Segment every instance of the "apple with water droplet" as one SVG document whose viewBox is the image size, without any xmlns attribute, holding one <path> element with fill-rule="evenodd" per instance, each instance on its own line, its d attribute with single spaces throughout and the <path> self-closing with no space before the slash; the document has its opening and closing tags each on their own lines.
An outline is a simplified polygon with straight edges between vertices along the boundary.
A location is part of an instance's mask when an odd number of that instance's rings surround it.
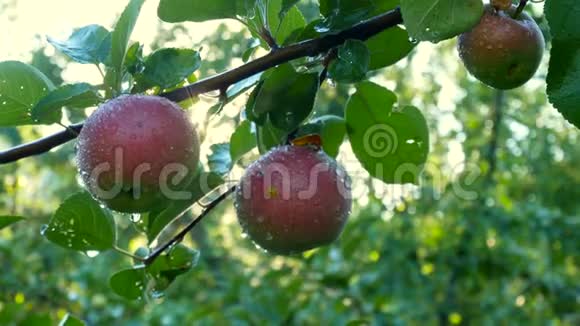
<svg viewBox="0 0 580 326">
<path fill-rule="evenodd" d="M 171 199 L 174 194 L 188 184 L 194 175 L 199 161 L 199 141 L 197 132 L 184 111 L 176 104 L 162 97 L 141 95 L 124 95 L 102 104 L 86 121 L 79 135 L 77 145 L 77 161 L 82 180 L 91 194 L 111 209 L 125 213 L 145 213 Z"/>
<path fill-rule="evenodd" d="M 260 247 L 271 253 L 285 255 L 294 254 L 332 243 L 339 237 L 350 213 L 352 203 L 349 177 L 346 172 L 337 162 L 315 146 L 305 146 L 285 145 L 273 149 L 249 166 L 245 172 L 235 193 L 235 205 L 238 219 L 245 233 Z"/>
<path fill-rule="evenodd" d="M 493 88 L 505 90 L 519 87 L 531 79 L 540 65 L 544 52 L 545 42 L 542 33 L 537 24 L 527 13 L 523 12 L 513 19 L 517 8 L 513 5 L 507 10 L 498 10 L 490 5 L 486 5 L 484 13 L 479 23 L 470 31 L 459 36 L 458 45 L 459 55 L 468 71 L 479 80 Z"/>
</svg>

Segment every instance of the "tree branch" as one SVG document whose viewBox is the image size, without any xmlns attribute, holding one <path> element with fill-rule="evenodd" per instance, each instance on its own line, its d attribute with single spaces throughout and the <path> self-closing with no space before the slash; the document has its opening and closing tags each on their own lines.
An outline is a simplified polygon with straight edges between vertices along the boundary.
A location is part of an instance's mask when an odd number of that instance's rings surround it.
<svg viewBox="0 0 580 326">
<path fill-rule="evenodd" d="M 202 213 L 193 220 L 182 230 L 168 241 L 157 248 L 148 256 L 142 262 L 147 266 L 154 262 L 156 258 L 169 248 L 182 241 L 185 236 L 199 223 L 216 207 L 231 194 L 236 190 L 236 186 L 231 186 L 228 190 L 210 202 L 204 209 Z M 194 206 L 197 202 L 184 210 L 184 213 L 180 214 L 178 217 L 182 215 Z"/>
<path fill-rule="evenodd" d="M 385 30 L 393 27 L 403 22 L 400 9 L 397 8 L 388 12 L 357 24 L 350 28 L 336 34 L 326 35 L 320 38 L 305 41 L 278 49 L 262 57 L 241 66 L 211 77 L 201 80 L 186 87 L 160 95 L 173 101 L 178 102 L 208 92 L 226 89 L 231 85 L 278 65 L 301 57 L 318 55 L 340 45 L 349 39 L 365 40 Z M 75 138 L 78 136 L 69 130 L 65 130 L 38 140 L 11 148 L 0 152 L 0 164 L 10 163 L 26 157 L 42 154 Z M 76 132 L 80 132 L 83 124 L 77 124 L 69 127 Z"/>
<path fill-rule="evenodd" d="M 82 124 L 69 125 L 69 128 L 62 131 L 43 138 L 2 151 L 0 151 L 0 164 L 4 164 L 13 162 L 26 157 L 42 154 L 47 152 L 56 147 L 76 138 L 82 128 Z"/>
</svg>

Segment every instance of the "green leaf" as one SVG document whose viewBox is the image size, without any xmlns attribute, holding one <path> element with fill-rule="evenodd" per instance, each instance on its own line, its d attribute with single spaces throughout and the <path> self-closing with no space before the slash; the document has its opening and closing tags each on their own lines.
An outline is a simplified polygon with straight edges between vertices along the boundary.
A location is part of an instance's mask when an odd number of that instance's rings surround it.
<svg viewBox="0 0 580 326">
<path fill-rule="evenodd" d="M 165 275 L 171 277 L 170 281 L 173 281 L 176 275 L 182 274 L 190 270 L 197 265 L 199 258 L 199 251 L 187 247 L 181 244 L 179 244 L 174 247 L 166 254 L 159 256 L 151 265 L 146 268 L 147 273 L 156 278 Z"/>
<path fill-rule="evenodd" d="M 230 141 L 230 155 L 232 163 L 236 162 L 244 155 L 253 149 L 257 145 L 255 132 L 252 131 L 252 123 L 248 120 L 243 120 L 231 136 Z"/>
<path fill-rule="evenodd" d="M 111 33 L 105 28 L 99 25 L 89 25 L 75 30 L 66 41 L 59 41 L 47 36 L 47 41 L 57 49 L 75 61 L 84 64 L 92 64 L 105 63 L 111 51 Z"/>
<path fill-rule="evenodd" d="M 318 74 L 298 74 L 290 64 L 284 64 L 274 69 L 260 88 L 255 98 L 254 104 L 252 108 L 252 113 L 248 116 L 260 116 L 267 112 L 273 126 L 281 130 L 292 131 L 309 116 L 313 108 L 319 85 L 319 79 Z"/>
<path fill-rule="evenodd" d="M 230 145 L 227 143 L 222 143 L 216 144 L 210 146 L 211 153 L 207 156 L 208 161 L 208 165 L 211 172 L 215 173 L 221 176 L 228 174 L 232 167 L 232 159 L 230 156 Z"/>
<path fill-rule="evenodd" d="M 578 104 L 580 100 L 580 95 L 578 92 L 578 84 L 580 81 L 580 22 L 574 13 L 580 11 L 580 3 L 573 1 L 561 1 L 547 0 L 545 6 L 545 13 L 550 26 L 550 32 L 553 38 L 551 52 L 549 70 L 547 77 L 547 93 L 550 101 L 554 106 L 564 117 L 569 122 L 580 128 L 580 108 Z"/>
<path fill-rule="evenodd" d="M 70 314 L 66 314 L 59 323 L 58 326 L 84 326 L 85 324 L 83 321 L 74 316 Z"/>
<path fill-rule="evenodd" d="M 576 1 L 546 0 L 545 5 L 545 14 L 550 27 L 550 33 L 554 39 L 557 39 L 561 41 L 573 41 L 571 40 L 580 41 L 580 21 L 577 17 L 577 13 L 580 12 L 580 2 Z"/>
<path fill-rule="evenodd" d="M 329 32 L 335 32 L 349 27 L 376 14 L 379 7 L 374 2 L 378 0 L 320 0 L 320 8 L 322 15 L 326 17 L 318 26 L 318 29 Z"/>
<path fill-rule="evenodd" d="M 24 217 L 18 216 L 0 216 L 0 230 L 8 226 L 17 222 L 25 219 Z"/>
<path fill-rule="evenodd" d="M 122 79 L 124 71 L 123 66 L 130 37 L 134 28 L 141 9 L 145 0 L 131 0 L 121 15 L 112 33 L 111 60 L 112 68 L 107 73 L 106 83 L 116 91 L 120 91 Z"/>
<path fill-rule="evenodd" d="M 357 91 L 350 98 L 347 103 L 346 113 L 347 131 L 353 151 L 358 159 L 371 176 L 389 183 L 403 184 L 408 183 L 417 183 L 429 150 L 429 137 L 427 123 L 419 110 L 413 107 L 405 107 L 394 112 L 393 107 L 397 100 L 396 95 L 390 91 L 378 85 L 368 82 L 357 85 Z"/>
<path fill-rule="evenodd" d="M 411 37 L 421 41 L 426 41 L 437 42 L 448 39 L 470 30 L 479 22 L 483 14 L 483 5 L 482 0 L 401 0 L 401 9 L 406 28 Z"/>
<path fill-rule="evenodd" d="M 322 15 L 328 17 L 334 14 L 344 15 L 350 13 L 357 11 L 363 10 L 370 11 L 370 9 L 374 7 L 373 1 L 371 0 L 320 0 L 320 11 Z"/>
<path fill-rule="evenodd" d="M 160 295 L 163 290 L 164 292 L 176 278 L 178 276 L 188 272 L 198 264 L 200 254 L 199 251 L 189 248 L 181 244 L 178 244 L 167 253 L 160 256 L 150 265 L 146 267 L 146 272 L 153 279 L 151 290 L 154 295 Z"/>
<path fill-rule="evenodd" d="M 414 48 L 415 44 L 410 41 L 407 31 L 399 27 L 393 27 L 382 32 L 369 39 L 365 43 L 370 53 L 370 61 L 369 70 L 374 70 L 386 67 L 394 64 L 408 55 Z"/>
<path fill-rule="evenodd" d="M 269 151 L 269 150 L 282 144 L 286 141 L 287 135 L 288 133 L 273 126 L 269 119 L 266 119 L 262 125 L 257 126 L 257 141 L 259 152 L 263 154 Z"/>
<path fill-rule="evenodd" d="M 41 99 L 31 110 L 32 118 L 37 122 L 46 124 L 58 122 L 60 121 L 61 109 L 66 106 L 76 108 L 85 108 L 93 106 L 101 102 L 102 100 L 97 91 L 88 83 L 77 83 L 79 84 L 64 85 L 54 90 Z"/>
<path fill-rule="evenodd" d="M 62 247 L 79 251 L 104 251 L 110 249 L 114 246 L 116 235 L 115 223 L 111 213 L 101 208 L 98 202 L 93 199 L 87 192 L 80 192 L 69 197 L 61 204 L 49 222 L 43 229 L 43 235 L 50 241 Z"/>
<path fill-rule="evenodd" d="M 211 1 L 187 0 L 161 0 L 158 9 L 158 15 L 161 20 L 172 23 L 188 21 L 197 22 L 201 22 L 209 20 L 231 18 L 236 18 L 236 16 L 245 16 L 246 12 L 246 0 L 215 0 Z"/>
<path fill-rule="evenodd" d="M 399 6 L 400 6 L 400 0 L 373 0 L 373 1 L 375 5 L 372 15 L 378 15 L 389 11 L 394 9 Z"/>
<path fill-rule="evenodd" d="M 154 86 L 158 86 L 163 89 L 167 89 L 175 86 L 185 80 L 201 66 L 201 58 L 199 52 L 189 49 L 164 48 L 156 51 L 145 60 L 143 72 L 136 76 L 141 85 L 144 89 L 150 88 Z"/>
<path fill-rule="evenodd" d="M 54 89 L 53 83 L 42 73 L 36 68 L 18 61 L 6 61 L 0 63 L 0 127 L 9 126 L 15 126 L 35 123 L 31 116 L 31 110 L 38 101 L 52 90 Z M 53 117 L 60 119 L 60 114 L 58 117 Z"/>
<path fill-rule="evenodd" d="M 296 4 L 301 0 L 282 0 L 282 7 L 279 13 L 279 16 L 282 17 Z"/>
<path fill-rule="evenodd" d="M 264 80 L 259 81 L 255 88 L 253 89 L 248 98 L 245 108 L 245 114 L 247 119 L 259 125 L 263 124 L 267 117 L 267 113 L 258 113 L 255 111 L 256 107 L 256 101 L 264 85 Z"/>
<path fill-rule="evenodd" d="M 236 83 L 230 86 L 227 91 L 226 94 L 229 101 L 233 100 L 233 99 L 242 94 L 257 84 L 260 80 L 262 73 L 257 74 Z"/>
<path fill-rule="evenodd" d="M 134 42 L 128 49 L 125 58 L 124 66 L 130 74 L 135 75 L 143 71 L 145 65 L 143 55 L 143 46 L 138 42 Z"/>
<path fill-rule="evenodd" d="M 164 227 L 190 206 L 196 202 L 206 194 L 223 183 L 223 179 L 218 174 L 200 171 L 186 189 L 187 193 L 190 194 L 189 198 L 181 200 L 173 200 L 168 206 L 160 208 L 159 211 L 154 211 L 147 214 L 149 225 L 147 232 L 148 239 L 151 241 L 157 237 Z"/>
<path fill-rule="evenodd" d="M 118 272 L 111 276 L 109 283 L 110 287 L 116 294 L 126 299 L 131 300 L 135 300 L 141 297 L 144 291 L 146 284 L 145 270 L 144 266 L 139 268 L 136 268 L 124 270 Z"/>
<path fill-rule="evenodd" d="M 580 93 L 577 88 L 580 82 L 580 41 L 562 41 L 554 38 L 552 45 L 549 70 L 547 78 L 547 93 L 550 101 L 554 106 L 564 117 L 568 121 L 580 129 Z"/>
<path fill-rule="evenodd" d="M 348 83 L 354 83 L 365 79 L 367 73 L 369 68 L 370 58 L 370 53 L 366 46 L 363 42 L 356 40 L 347 40 L 338 50 L 337 58 L 331 62 L 328 72 L 331 78 L 337 82 Z"/>
<path fill-rule="evenodd" d="M 307 24 L 305 19 L 299 9 L 293 6 L 284 11 L 282 0 L 272 0 L 268 2 L 268 21 L 270 30 L 278 44 L 283 44 L 294 31 L 303 29 Z M 280 16 L 282 12 L 284 15 Z"/>
<path fill-rule="evenodd" d="M 259 39 L 255 38 L 253 38 L 251 43 L 249 44 L 248 48 L 244 51 L 242 55 L 242 59 L 244 63 L 248 62 L 253 54 L 260 48 L 261 44 Z"/>
<path fill-rule="evenodd" d="M 322 148 L 328 155 L 334 158 L 338 155 L 340 147 L 344 141 L 346 133 L 346 123 L 344 119 L 340 117 L 332 115 L 325 115 L 312 120 L 308 125 L 313 131 L 321 136 L 322 140 Z"/>
</svg>

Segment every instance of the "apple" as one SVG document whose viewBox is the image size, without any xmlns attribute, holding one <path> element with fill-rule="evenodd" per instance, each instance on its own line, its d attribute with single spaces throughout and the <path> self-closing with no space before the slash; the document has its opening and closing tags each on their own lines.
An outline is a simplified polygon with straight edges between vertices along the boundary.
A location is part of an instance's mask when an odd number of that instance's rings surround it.
<svg viewBox="0 0 580 326">
<path fill-rule="evenodd" d="M 104 103 L 87 119 L 79 135 L 77 145 L 77 163 L 82 180 L 91 194 L 111 209 L 125 213 L 140 213 L 148 211 L 172 198 L 176 191 L 186 186 L 194 176 L 199 159 L 200 146 L 197 132 L 184 111 L 176 104 L 162 97 L 141 95 L 124 95 Z"/>
<path fill-rule="evenodd" d="M 517 18 L 512 18 L 516 11 L 516 6 L 511 6 L 507 11 L 499 10 L 490 5 L 486 5 L 483 15 L 479 23 L 471 31 L 461 34 L 458 41 L 458 49 L 460 57 L 468 71 L 479 80 L 493 88 L 505 90 L 519 87 L 531 79 L 540 65 L 544 52 L 545 42 L 541 31 L 535 21 L 525 12 L 520 13 Z"/>
<path fill-rule="evenodd" d="M 317 147 L 307 146 L 284 145 L 271 150 L 247 168 L 235 193 L 235 205 L 238 219 L 245 233 L 260 247 L 271 253 L 285 255 L 294 254 L 332 243 L 338 238 L 349 216 L 352 202 L 350 187 L 350 178 L 341 166 Z"/>
</svg>

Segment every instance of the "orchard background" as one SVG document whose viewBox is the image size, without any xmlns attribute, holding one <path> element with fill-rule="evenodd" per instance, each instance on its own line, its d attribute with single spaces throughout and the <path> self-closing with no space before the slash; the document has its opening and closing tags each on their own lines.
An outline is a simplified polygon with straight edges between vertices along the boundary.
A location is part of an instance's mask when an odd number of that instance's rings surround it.
<svg viewBox="0 0 580 326">
<path fill-rule="evenodd" d="M 575 1 L 529 2 L 525 10 L 536 19 L 548 44 L 540 69 L 526 85 L 511 91 L 494 90 L 469 75 L 458 57 L 455 36 L 471 27 L 470 16 L 478 18 L 477 1 L 461 2 L 472 9 L 452 6 L 456 1 L 401 1 L 406 30 L 397 22 L 399 0 L 339 1 L 207 1 L 180 0 L 116 2 L 0 0 L 0 120 L 0 220 L 0 324 L 17 325 L 136 324 L 303 324 L 398 325 L 431 324 L 532 324 L 575 325 L 580 323 L 580 185 L 577 100 L 580 90 L 579 27 L 571 13 L 580 11 Z M 143 257 L 153 235 L 151 220 L 170 221 L 186 203 L 140 215 L 117 214 L 100 207 L 84 192 L 76 170 L 74 141 L 67 142 L 38 156 L 15 147 L 58 134 L 71 141 L 81 124 L 99 103 L 122 92 L 168 94 L 185 107 L 203 140 L 201 152 L 204 173 L 213 185 L 240 178 L 245 167 L 298 128 L 300 134 L 321 133 L 325 152 L 336 157 L 353 179 L 354 208 L 341 238 L 331 245 L 289 257 L 274 256 L 257 249 L 242 233 L 230 199 L 216 205 L 167 257 L 184 260 L 187 268 L 157 264 L 162 276 L 138 269 L 140 262 L 124 255 L 123 251 Z M 386 155 L 360 156 L 370 146 L 348 128 L 366 118 L 360 114 L 348 116 L 350 96 L 371 82 L 385 89 L 370 100 L 388 111 L 389 90 L 396 94 L 399 108 L 412 105 L 422 113 L 416 119 L 392 126 L 386 145 L 403 146 L 409 129 L 430 148 L 407 153 L 405 158 L 423 167 L 420 176 L 397 185 L 387 176 L 370 172 L 367 165 L 402 157 L 393 147 Z M 329 41 L 310 44 L 316 49 L 290 61 L 277 62 L 261 75 L 229 83 L 217 78 L 218 87 L 205 90 L 203 79 L 265 57 L 285 56 L 287 46 L 308 39 Z M 75 230 L 76 238 L 47 233 L 47 226 L 62 217 L 62 207 L 78 213 L 79 220 L 93 226 Z M 353 40 L 382 23 L 383 32 L 366 42 Z M 196 91 L 193 100 L 186 100 L 188 92 L 166 92 L 189 85 Z M 83 27 L 89 38 L 71 35 L 71 29 Z M 189 221 L 202 212 L 198 206 L 184 216 Z M 346 30 L 339 38 L 322 38 Z M 84 237 L 91 245 L 76 246 Z M 374 23 L 354 26 L 367 18 Z M 13 60 L 36 66 L 36 71 Z"/>
</svg>

